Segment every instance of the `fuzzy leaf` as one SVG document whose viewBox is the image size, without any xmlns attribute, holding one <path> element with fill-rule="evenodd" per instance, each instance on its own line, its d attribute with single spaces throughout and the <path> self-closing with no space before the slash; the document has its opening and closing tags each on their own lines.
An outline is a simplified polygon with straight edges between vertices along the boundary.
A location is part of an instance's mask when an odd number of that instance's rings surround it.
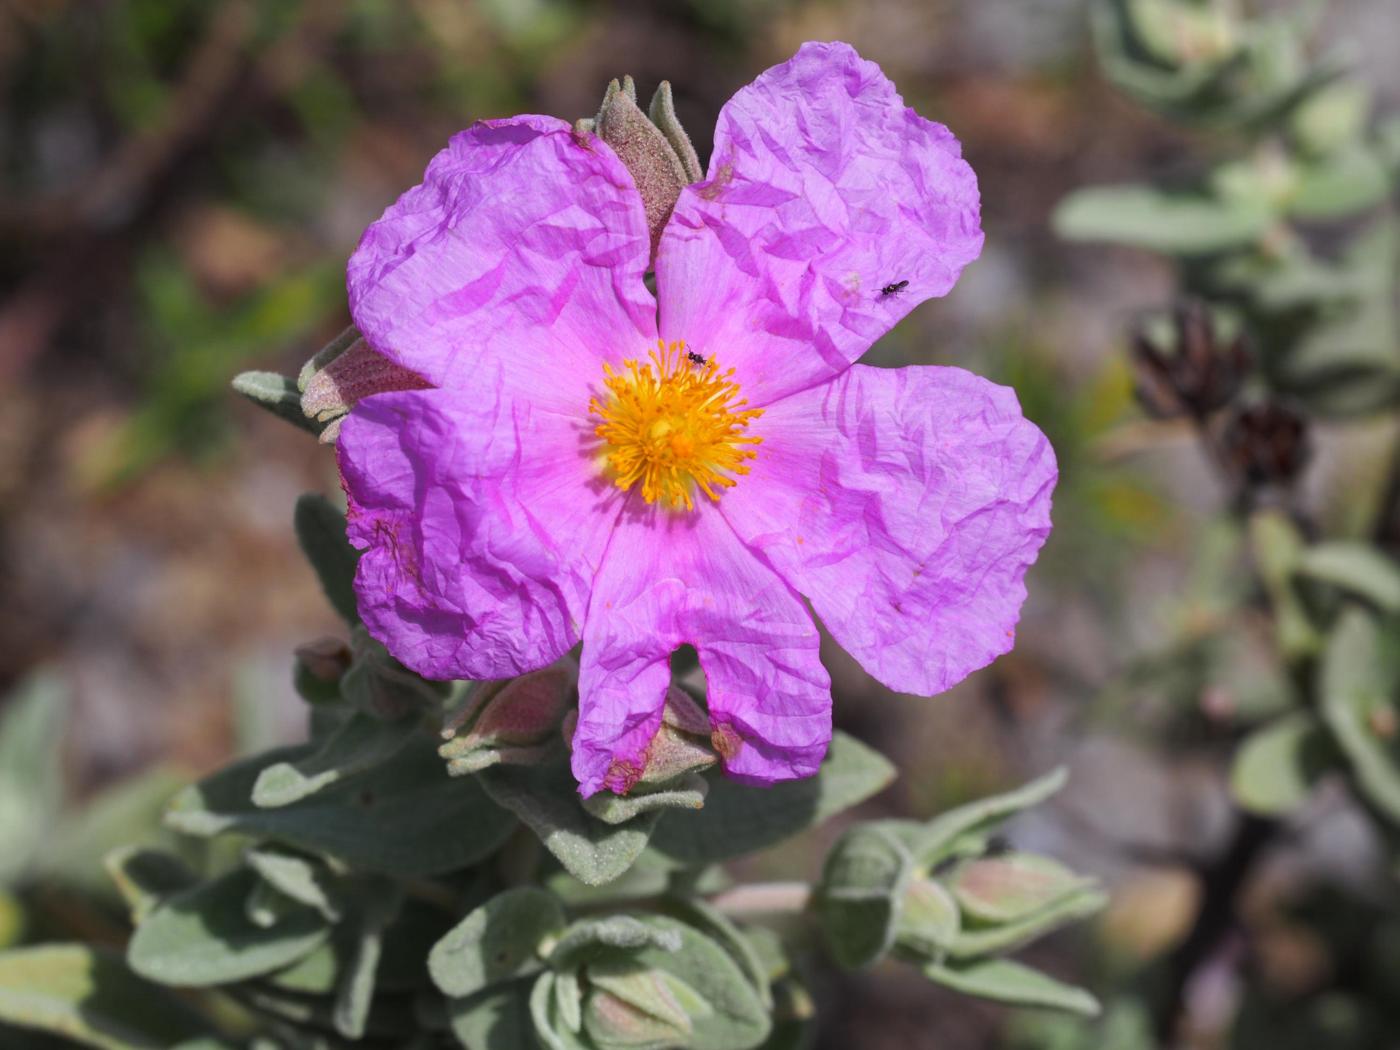
<svg viewBox="0 0 1400 1050">
<path fill-rule="evenodd" d="M 917 860 L 921 865 L 932 866 L 950 854 L 958 840 L 968 836 L 984 835 L 1015 814 L 1039 804 L 1058 792 L 1067 780 L 1067 771 L 1061 767 L 1012 791 L 972 802 L 944 813 L 923 826 L 914 838 L 913 849 Z"/>
<path fill-rule="evenodd" d="M 897 916 L 896 940 L 901 947 L 924 956 L 935 957 L 941 955 L 956 938 L 961 930 L 961 917 L 955 899 L 942 884 L 932 878 L 916 877 L 907 884 Z"/>
<path fill-rule="evenodd" d="M 484 990 L 470 997 L 453 1000 L 449 1008 L 451 1029 L 459 1044 L 468 1050 L 519 1050 L 533 1043 L 533 1024 L 530 1017 L 529 984 L 524 981 L 515 981 Z"/>
<path fill-rule="evenodd" d="M 676 952 L 682 947 L 682 940 L 678 934 L 628 915 L 615 915 L 605 917 L 578 920 L 569 926 L 550 952 L 548 962 L 552 969 L 559 970 L 575 967 L 595 956 L 607 954 L 610 950 L 619 949 L 629 953 L 649 947 L 665 952 Z"/>
<path fill-rule="evenodd" d="M 236 376 L 231 384 L 234 391 L 287 422 L 313 434 L 319 434 L 323 425 L 306 417 L 301 405 L 301 393 L 294 379 L 276 373 L 264 371 L 246 371 Z"/>
<path fill-rule="evenodd" d="M 1393 819 L 1400 820 L 1400 736 L 1396 730 L 1396 712 L 1392 705 L 1397 681 L 1397 655 L 1393 641 L 1393 626 L 1383 634 L 1377 621 L 1368 613 L 1356 608 L 1346 610 L 1331 633 L 1322 658 L 1321 677 L 1322 715 L 1336 742 L 1349 761 L 1358 789 L 1369 801 Z"/>
<path fill-rule="evenodd" d="M 302 550 L 315 571 L 327 599 L 346 622 L 353 625 L 360 622 L 353 583 L 359 555 L 346 539 L 346 516 L 319 493 L 305 493 L 297 500 L 294 516 L 295 531 Z"/>
<path fill-rule="evenodd" d="M 244 906 L 258 879 L 250 869 L 238 869 L 211 883 L 202 884 L 161 902 L 137 929 L 128 947 L 128 962 L 136 973 L 168 985 L 187 987 L 231 983 L 281 969 L 325 942 L 331 932 L 320 917 L 309 909 L 297 908 L 274 926 L 263 928 L 248 920 Z"/>
<path fill-rule="evenodd" d="M 68 709 L 68 692 L 55 675 L 37 674 L 28 679 L 9 699 L 0 718 L 0 885 L 12 883 L 23 873 L 51 830 L 63 800 L 62 765 L 59 754 L 63 726 Z"/>
<path fill-rule="evenodd" d="M 469 996 L 499 984 L 536 973 L 543 965 L 538 949 L 545 938 L 563 931 L 566 920 L 562 907 L 552 895 L 540 889 L 526 886 L 507 890 L 478 907 L 434 945 L 428 957 L 428 968 L 433 981 L 444 994 L 455 998 Z"/>
<path fill-rule="evenodd" d="M 1232 768 L 1231 785 L 1235 798 L 1244 809 L 1263 815 L 1281 815 L 1293 811 L 1307 801 L 1321 778 L 1330 770 L 1338 767 L 1341 760 L 1325 729 L 1311 712 L 1296 712 L 1281 716 L 1251 733 L 1236 753 Z"/>
<path fill-rule="evenodd" d="M 1296 187 L 1289 201 L 1289 212 L 1299 219 L 1323 221 L 1339 219 L 1373 207 L 1385 201 L 1391 193 L 1390 178 L 1382 161 L 1363 145 L 1358 144 L 1339 151 L 1303 169 Z"/>
<path fill-rule="evenodd" d="M 612 825 L 593 818 L 582 807 L 572 775 L 563 763 L 555 762 L 532 767 L 498 766 L 487 769 L 475 778 L 495 802 L 517 815 L 576 879 L 593 887 L 612 881 L 630 868 L 645 847 L 661 814 L 657 811 L 646 813 L 624 824 Z"/>
<path fill-rule="evenodd" d="M 79 1044 L 104 1050 L 160 1050 L 206 1032 L 203 1021 L 164 989 L 132 974 L 114 953 L 82 945 L 53 944 L 0 952 L 0 1023 L 50 1033 Z"/>
<path fill-rule="evenodd" d="M 433 875 L 461 869 L 495 852 L 515 825 L 513 818 L 488 799 L 475 778 L 451 778 L 436 757 L 432 740 L 425 736 L 406 745 L 392 759 L 368 773 L 348 779 L 298 803 L 276 809 L 260 809 L 251 803 L 252 788 L 263 769 L 279 762 L 296 762 L 311 753 L 308 747 L 280 749 L 232 765 L 182 792 L 172 804 L 165 821 L 180 832 L 206 837 L 233 831 L 270 838 L 295 848 L 329 854 L 360 870 L 407 876 Z"/>
<path fill-rule="evenodd" d="M 1088 1016 L 1097 1016 L 1101 1009 L 1098 1001 L 1086 991 L 1063 983 L 1020 963 L 1003 959 L 992 959 L 964 962 L 930 963 L 924 967 L 924 973 L 929 979 L 964 994 L 1025 1007 L 1045 1007 Z"/>
<path fill-rule="evenodd" d="M 604 790 L 582 801 L 583 808 L 592 816 L 608 824 L 622 824 L 644 813 L 671 809 L 688 810 L 699 810 L 703 808 L 710 782 L 695 774 L 689 773 L 677 778 L 668 788 L 646 792 L 636 792 L 622 796 Z"/>
<path fill-rule="evenodd" d="M 171 854 L 127 845 L 112 851 L 105 860 L 105 867 L 129 909 L 132 922 L 139 925 L 157 905 L 170 896 L 188 889 L 197 882 L 197 877 L 182 860 Z"/>
<path fill-rule="evenodd" d="M 299 801 L 344 779 L 364 772 L 389 759 L 419 731 L 417 721 L 412 718 L 385 721 L 356 710 L 324 742 L 316 752 L 294 763 L 287 762 L 270 765 L 260 773 L 252 791 L 253 804 L 263 808 L 277 808 Z"/>
<path fill-rule="evenodd" d="M 895 770 L 884 757 L 844 733 L 836 732 L 820 771 L 810 778 L 762 787 L 745 786 L 716 774 L 710 777 L 710 789 L 703 809 L 695 812 L 677 811 L 668 815 L 651 840 L 654 849 L 687 866 L 699 866 L 732 858 L 763 849 L 811 827 L 879 792 L 891 782 Z"/>
<path fill-rule="evenodd" d="M 244 860 L 264 881 L 292 900 L 316 910 L 329 922 L 334 923 L 341 918 L 341 907 L 334 877 L 324 864 L 314 858 L 268 845 L 264 845 L 246 852 Z"/>
<path fill-rule="evenodd" d="M 985 928 L 971 929 L 965 926 L 949 947 L 949 954 L 955 958 L 967 958 L 995 953 L 1012 951 L 1055 929 L 1093 914 L 1102 909 L 1107 902 L 1107 896 L 1095 886 L 1084 886 L 1079 889 L 1066 894 L 1048 906 L 1016 920 Z"/>
<path fill-rule="evenodd" d="M 1205 255 L 1247 246 L 1259 239 L 1277 219 L 1273 211 L 1261 198 L 1223 200 L 1198 194 L 1169 193 L 1147 186 L 1088 187 L 1074 192 L 1057 207 L 1052 220 L 1057 234 L 1069 240 L 1115 243 L 1176 255 Z"/>
<path fill-rule="evenodd" d="M 1332 541 L 1313 545 L 1303 552 L 1297 565 L 1297 572 L 1307 577 L 1329 583 L 1369 602 L 1385 612 L 1400 613 L 1400 565 L 1369 544 L 1346 541 Z"/>
<path fill-rule="evenodd" d="M 354 910 L 354 941 L 348 964 L 340 975 L 332 1016 L 335 1030 L 347 1039 L 356 1040 L 365 1034 L 387 929 L 397 916 L 402 902 L 402 892 L 396 885 L 380 880 L 374 880 L 360 887 Z"/>
</svg>

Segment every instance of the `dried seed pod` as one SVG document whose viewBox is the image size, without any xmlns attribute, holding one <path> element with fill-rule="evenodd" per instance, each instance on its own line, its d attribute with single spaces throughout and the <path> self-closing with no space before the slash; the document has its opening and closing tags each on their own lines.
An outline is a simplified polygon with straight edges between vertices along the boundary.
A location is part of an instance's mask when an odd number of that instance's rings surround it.
<svg viewBox="0 0 1400 1050">
<path fill-rule="evenodd" d="M 1242 333 L 1227 340 L 1221 338 L 1208 307 L 1197 301 L 1187 301 L 1178 305 L 1173 314 L 1174 345 L 1169 348 L 1160 347 L 1144 324 L 1133 335 L 1133 355 L 1136 394 L 1145 411 L 1156 418 L 1169 418 L 1186 415 L 1202 418 L 1227 405 L 1237 396 L 1250 370 L 1252 362 Z"/>
<path fill-rule="evenodd" d="M 1252 485 L 1287 485 L 1295 481 L 1308 461 L 1311 451 L 1311 439 L 1307 418 L 1283 402 L 1272 400 L 1238 408 L 1229 418 L 1222 435 L 1222 445 L 1226 463 L 1242 480 Z"/>
</svg>

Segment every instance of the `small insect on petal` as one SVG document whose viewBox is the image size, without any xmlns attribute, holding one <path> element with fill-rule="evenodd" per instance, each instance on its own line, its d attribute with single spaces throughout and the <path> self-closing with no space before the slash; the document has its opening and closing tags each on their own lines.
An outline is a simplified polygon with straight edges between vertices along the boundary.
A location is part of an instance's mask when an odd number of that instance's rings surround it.
<svg viewBox="0 0 1400 1050">
<path fill-rule="evenodd" d="M 896 295 L 903 291 L 909 284 L 909 280 L 900 280 L 900 281 L 888 284 L 882 287 L 880 291 L 880 296 L 882 299 L 891 297 Z"/>
</svg>

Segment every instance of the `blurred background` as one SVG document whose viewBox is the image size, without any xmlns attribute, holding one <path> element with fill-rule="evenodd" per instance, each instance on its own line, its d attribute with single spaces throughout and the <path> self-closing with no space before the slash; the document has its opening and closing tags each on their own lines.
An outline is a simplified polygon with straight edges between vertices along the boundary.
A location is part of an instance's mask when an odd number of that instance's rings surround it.
<svg viewBox="0 0 1400 1050">
<path fill-rule="evenodd" d="M 1039 962 L 1106 997 L 1122 1033 L 1146 1024 L 1129 994 L 1114 991 L 1179 947 L 1197 914 L 1204 858 L 1222 850 L 1236 826 L 1212 721 L 1270 687 L 1269 660 L 1244 653 L 1227 681 L 1206 669 L 1222 630 L 1210 594 L 1231 571 L 1231 548 L 1214 540 L 1226 489 L 1186 429 L 1146 421 L 1134 402 L 1127 334 L 1142 314 L 1174 302 L 1177 271 L 1157 254 L 1059 240 L 1049 220 L 1061 198 L 1087 184 L 1158 178 L 1200 168 L 1222 149 L 1219 137 L 1154 115 L 1104 79 L 1083 2 L 1062 0 L 0 0 L 0 668 L 0 695 L 39 672 L 71 704 L 61 743 L 67 796 L 77 801 L 151 766 L 198 775 L 241 752 L 302 735 L 304 708 L 291 689 L 292 646 L 338 630 L 289 528 L 297 493 L 338 489 L 332 451 L 232 395 L 229 378 L 249 367 L 291 372 L 347 324 L 343 265 L 363 228 L 412 183 L 450 134 L 476 119 L 536 111 L 571 119 L 593 114 L 609 78 L 631 73 L 645 96 L 664 78 L 704 162 L 716 113 L 733 91 L 810 39 L 845 39 L 883 67 L 913 107 L 954 130 L 980 179 L 987 248 L 947 299 L 923 305 L 871 352 L 876 364 L 954 363 L 1015 386 L 1029 416 L 1049 434 L 1062 461 L 1053 535 L 1033 574 L 1016 652 L 937 700 L 891 695 L 831 645 L 837 723 L 893 757 L 902 779 L 867 811 L 925 815 L 1067 760 L 1072 787 L 1016 834 L 1110 883 L 1116 901 L 1101 921 L 1038 947 Z M 1188 989 L 1207 1045 L 1287 1046 L 1281 1033 L 1238 1044 L 1210 1038 L 1268 997 L 1330 1011 L 1353 963 L 1337 940 L 1286 916 L 1302 885 L 1334 929 L 1366 927 L 1395 891 L 1377 882 L 1377 836 L 1342 791 L 1328 792 L 1253 877 L 1247 912 L 1258 933 L 1248 990 L 1228 968 Z M 1135 1035 L 1082 1044 L 1071 1029 L 953 996 L 891 967 L 831 987 L 823 1047 L 1136 1046 Z M 1364 517 L 1396 428 L 1387 418 L 1315 422 L 1313 464 L 1298 497 L 1327 525 L 1344 530 Z M 1380 114 L 1400 110 L 1400 16 L 1393 0 L 1335 0 L 1322 11 L 1314 46 L 1343 48 Z M 776 872 L 818 864 L 824 841 L 764 861 Z M 1357 1046 L 1400 1046 L 1398 1031 L 1372 1027 Z M 1400 997 L 1400 948 L 1377 995 Z"/>
</svg>

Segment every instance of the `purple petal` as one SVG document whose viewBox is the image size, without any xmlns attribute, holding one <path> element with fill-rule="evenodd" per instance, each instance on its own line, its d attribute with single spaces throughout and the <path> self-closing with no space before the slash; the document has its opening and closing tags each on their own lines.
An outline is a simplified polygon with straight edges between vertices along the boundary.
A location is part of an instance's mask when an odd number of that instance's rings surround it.
<svg viewBox="0 0 1400 1050">
<path fill-rule="evenodd" d="M 725 495 L 720 508 L 740 536 L 809 600 L 834 637 L 875 677 L 893 689 L 923 695 L 939 693 L 1011 648 L 1025 592 L 1023 578 L 1050 529 L 1051 494 L 1057 475 L 1053 452 L 1040 430 L 1023 418 L 1013 392 L 956 368 L 914 367 L 886 370 L 857 365 L 833 381 L 770 404 L 761 420 L 764 441 L 750 475 Z"/>
<path fill-rule="evenodd" d="M 429 678 L 505 678 L 547 665 L 578 642 L 592 580 L 622 500 L 618 492 L 603 481 L 584 451 L 589 429 L 583 411 L 568 417 L 539 409 L 507 392 L 506 375 L 518 383 L 529 377 L 528 365 L 515 369 L 483 369 L 470 392 L 447 389 L 378 394 L 359 403 L 345 421 L 338 442 L 339 463 L 350 506 L 349 540 L 364 551 L 355 577 L 360 613 L 368 629 L 403 663 Z"/>
<path fill-rule="evenodd" d="M 776 574 L 745 548 L 712 505 L 704 504 L 691 514 L 674 514 L 647 507 L 634 498 L 620 517 L 595 585 L 585 630 L 580 675 L 580 717 L 573 743 L 573 770 L 586 796 L 605 786 L 624 791 L 645 766 L 645 750 L 658 729 L 669 679 L 668 655 L 683 642 L 696 646 L 706 675 L 712 738 L 730 776 L 762 784 L 814 774 L 830 740 L 830 681 L 818 657 L 818 632 L 800 599 Z"/>
<path fill-rule="evenodd" d="M 749 401 L 760 405 L 838 374 L 919 302 L 945 294 L 982 247 L 976 179 L 951 132 L 909 110 L 876 65 L 863 60 L 846 44 L 808 44 L 791 61 L 769 70 L 733 97 L 720 114 L 707 180 L 683 190 L 662 240 L 657 263 L 662 334 L 735 368 Z M 902 285 L 888 296 L 881 289 Z"/>
<path fill-rule="evenodd" d="M 655 304 L 642 279 L 649 261 L 650 239 L 641 199 L 620 160 L 594 137 L 576 138 L 564 122 L 546 117 L 524 116 L 477 124 L 455 136 L 430 164 L 422 184 L 408 191 L 366 231 L 348 266 L 348 283 L 353 320 L 374 349 L 439 386 L 475 383 L 474 371 L 489 359 L 508 363 L 546 356 L 567 370 L 595 379 L 601 361 L 645 354 L 655 341 Z M 561 410 L 579 411 L 580 406 L 557 399 Z M 541 388 L 538 399 L 552 398 L 553 389 Z"/>
</svg>

